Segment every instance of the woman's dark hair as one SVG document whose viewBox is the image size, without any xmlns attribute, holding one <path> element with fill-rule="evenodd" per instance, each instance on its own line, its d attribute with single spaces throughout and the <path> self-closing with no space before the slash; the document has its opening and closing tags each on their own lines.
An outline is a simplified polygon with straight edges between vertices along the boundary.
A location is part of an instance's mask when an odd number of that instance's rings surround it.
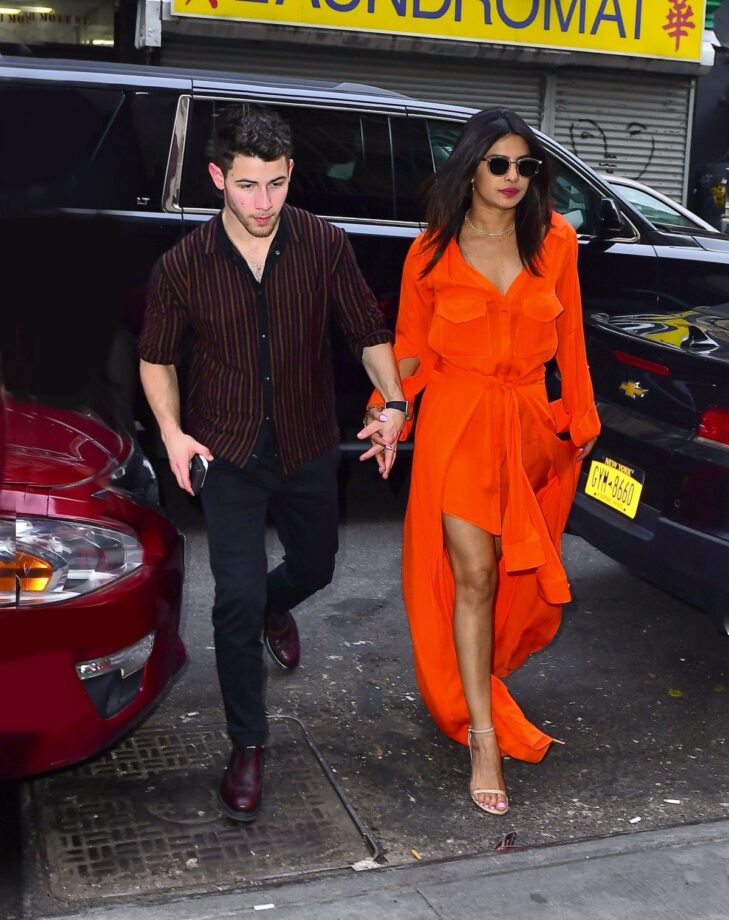
<svg viewBox="0 0 729 920">
<path fill-rule="evenodd" d="M 237 155 L 256 157 L 268 162 L 274 161 L 283 156 L 290 160 L 293 153 L 293 147 L 290 126 L 276 111 L 262 107 L 235 104 L 228 106 L 217 116 L 210 158 L 226 175 Z"/>
<path fill-rule="evenodd" d="M 428 225 L 425 238 L 427 249 L 432 249 L 432 255 L 421 276 L 428 274 L 443 255 L 450 241 L 458 235 L 471 200 L 471 182 L 484 155 L 501 137 L 511 134 L 524 138 L 529 148 L 529 154 L 543 161 L 538 173 L 530 180 L 526 194 L 516 207 L 516 237 L 521 260 L 532 274 L 539 274 L 539 263 L 544 238 L 550 225 L 552 208 L 549 193 L 552 177 L 551 165 L 548 153 L 533 131 L 519 115 L 506 108 L 493 108 L 478 112 L 468 120 L 451 154 L 438 169 L 430 182 L 426 198 L 427 206 L 426 217 Z"/>
</svg>

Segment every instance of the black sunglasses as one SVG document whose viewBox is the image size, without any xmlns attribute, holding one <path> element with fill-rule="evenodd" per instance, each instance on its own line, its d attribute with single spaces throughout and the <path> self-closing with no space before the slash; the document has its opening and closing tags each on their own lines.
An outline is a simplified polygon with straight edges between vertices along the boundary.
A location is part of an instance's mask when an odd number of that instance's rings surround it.
<svg viewBox="0 0 729 920">
<path fill-rule="evenodd" d="M 511 164 L 515 165 L 519 176 L 523 178 L 532 178 L 538 173 L 542 160 L 528 156 L 524 156 L 520 157 L 515 160 L 511 160 L 507 157 L 502 155 L 489 155 L 481 159 L 486 162 L 490 173 L 496 176 L 505 176 L 509 171 Z"/>
</svg>

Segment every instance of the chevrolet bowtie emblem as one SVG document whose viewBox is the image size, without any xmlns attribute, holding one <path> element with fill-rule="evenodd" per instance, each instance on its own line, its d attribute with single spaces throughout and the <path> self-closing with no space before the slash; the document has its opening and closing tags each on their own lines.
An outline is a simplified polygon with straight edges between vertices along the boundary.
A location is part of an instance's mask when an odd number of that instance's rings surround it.
<svg viewBox="0 0 729 920">
<path fill-rule="evenodd" d="M 625 381 L 620 384 L 620 389 L 624 392 L 626 396 L 632 399 L 641 398 L 645 397 L 649 390 L 643 387 L 638 383 L 634 381 Z"/>
</svg>

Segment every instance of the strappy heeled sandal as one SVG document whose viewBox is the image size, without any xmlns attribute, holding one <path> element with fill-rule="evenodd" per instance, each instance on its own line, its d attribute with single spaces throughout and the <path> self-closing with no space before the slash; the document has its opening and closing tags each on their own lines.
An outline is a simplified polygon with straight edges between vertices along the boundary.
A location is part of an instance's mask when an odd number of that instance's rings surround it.
<svg viewBox="0 0 729 920">
<path fill-rule="evenodd" d="M 496 815 L 503 815 L 507 813 L 509 808 L 509 803 L 505 790 L 497 789 L 478 788 L 470 791 L 471 797 L 474 804 L 481 810 L 489 814 Z M 480 794 L 487 794 L 502 795 L 504 798 L 504 807 L 491 806 L 477 801 L 476 796 Z M 490 734 L 494 732 L 494 727 L 486 729 L 478 730 L 468 727 L 468 740 L 469 752 L 472 762 L 473 758 L 471 740 L 471 735 L 482 734 Z"/>
</svg>

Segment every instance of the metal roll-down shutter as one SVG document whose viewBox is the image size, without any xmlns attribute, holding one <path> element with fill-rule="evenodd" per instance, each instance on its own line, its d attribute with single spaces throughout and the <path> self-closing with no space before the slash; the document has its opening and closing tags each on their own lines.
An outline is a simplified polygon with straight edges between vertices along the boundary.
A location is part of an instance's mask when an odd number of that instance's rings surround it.
<svg viewBox="0 0 729 920">
<path fill-rule="evenodd" d="M 665 74 L 655 75 L 638 72 L 606 71 L 600 72 L 560 71 L 557 76 L 554 125 L 547 127 L 548 132 L 600 172 L 617 174 L 640 180 L 681 201 L 685 199 L 685 188 L 693 102 L 693 77 Z"/>
<path fill-rule="evenodd" d="M 319 48 L 309 44 L 272 46 L 269 42 L 234 42 L 168 34 L 163 39 L 161 62 L 165 65 L 192 69 L 201 68 L 260 74 L 304 77 L 343 82 L 368 84 L 404 93 L 415 98 L 479 108 L 501 105 L 514 109 L 532 125 L 539 126 L 543 107 L 543 77 L 539 71 L 523 67 L 446 57 L 405 55 L 359 49 Z"/>
</svg>

